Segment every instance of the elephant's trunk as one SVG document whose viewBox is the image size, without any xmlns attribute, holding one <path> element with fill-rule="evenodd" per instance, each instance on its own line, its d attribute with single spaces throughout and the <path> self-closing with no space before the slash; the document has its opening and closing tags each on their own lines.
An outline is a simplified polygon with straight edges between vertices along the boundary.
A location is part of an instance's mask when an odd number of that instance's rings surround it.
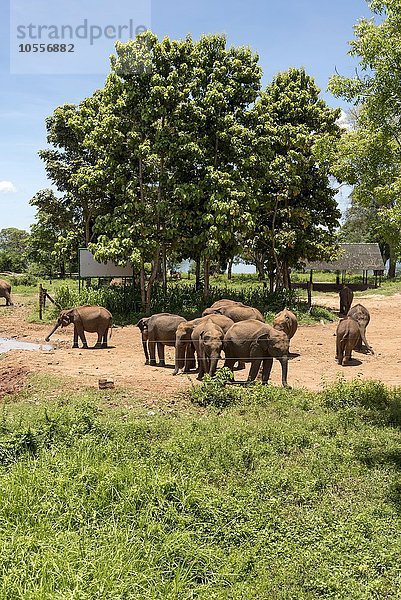
<svg viewBox="0 0 401 600">
<path fill-rule="evenodd" d="M 142 344 L 146 362 L 145 364 L 149 364 L 148 341 L 147 343 L 148 336 L 143 334 L 143 331 L 142 333 Z"/>
<path fill-rule="evenodd" d="M 281 364 L 282 370 L 282 383 L 283 387 L 288 387 L 287 379 L 288 369 L 288 356 L 283 356 L 278 359 Z"/>
<path fill-rule="evenodd" d="M 58 328 L 61 325 L 57 322 L 53 329 L 52 330 L 45 339 L 46 343 L 47 342 L 51 339 L 50 338 L 53 334 Z"/>
<path fill-rule="evenodd" d="M 212 378 L 215 374 L 217 369 L 218 361 L 219 357 L 211 357 L 210 360 L 209 370 L 209 374 Z"/>
</svg>

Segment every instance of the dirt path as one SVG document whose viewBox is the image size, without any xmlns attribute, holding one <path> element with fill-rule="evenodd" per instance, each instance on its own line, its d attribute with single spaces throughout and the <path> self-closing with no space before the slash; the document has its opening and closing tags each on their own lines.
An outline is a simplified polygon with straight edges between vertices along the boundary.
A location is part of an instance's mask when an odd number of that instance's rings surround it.
<svg viewBox="0 0 401 600">
<path fill-rule="evenodd" d="M 79 385 L 97 386 L 99 377 L 110 377 L 114 379 L 116 387 L 130 387 L 145 397 L 168 396 L 196 382 L 196 375 L 172 377 L 172 366 L 174 358 L 174 348 L 166 348 L 166 358 L 171 368 L 145 366 L 139 331 L 135 326 L 114 327 L 110 349 L 72 350 L 72 327 L 57 331 L 51 339 L 55 349 L 49 352 L 41 351 L 32 352 L 16 350 L 0 355 L 0 374 L 13 371 L 46 372 L 73 379 Z M 334 359 L 336 323 L 320 324 L 300 327 L 291 344 L 291 352 L 300 355 L 290 359 L 288 380 L 292 387 L 304 387 L 315 390 L 321 389 L 324 381 L 331 382 L 340 374 L 349 379 L 357 377 L 379 379 L 390 385 L 401 385 L 401 353 L 399 347 L 401 336 L 401 294 L 393 296 L 369 296 L 356 299 L 370 310 L 371 322 L 367 330 L 367 338 L 375 351 L 374 355 L 355 353 L 353 363 L 346 367 L 339 367 Z M 26 323 L 26 308 L 16 299 L 17 307 L 0 307 L 0 337 L 14 337 L 23 341 L 42 342 L 52 326 Z M 338 298 L 333 296 L 315 297 L 316 303 L 338 309 Z M 280 384 L 280 365 L 275 361 L 272 372 L 272 382 Z M 246 379 L 248 368 L 244 371 L 236 373 L 236 379 Z M 96 335 L 88 334 L 88 344 L 94 343 Z"/>
</svg>

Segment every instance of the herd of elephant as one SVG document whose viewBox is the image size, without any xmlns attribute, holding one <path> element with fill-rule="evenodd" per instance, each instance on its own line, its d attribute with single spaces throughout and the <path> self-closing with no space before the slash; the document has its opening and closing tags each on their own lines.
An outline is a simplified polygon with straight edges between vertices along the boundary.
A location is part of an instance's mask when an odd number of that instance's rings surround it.
<svg viewBox="0 0 401 600">
<path fill-rule="evenodd" d="M 175 368 L 173 374 L 184 373 L 196 368 L 196 357 L 198 365 L 198 379 L 202 379 L 205 374 L 214 375 L 223 351 L 225 358 L 224 366 L 232 370 L 237 362 L 239 370 L 244 368 L 247 362 L 251 363 L 248 381 L 255 380 L 261 368 L 262 383 L 268 383 L 274 358 L 278 359 L 281 365 L 283 387 L 287 385 L 289 346 L 298 326 L 296 316 L 287 308 L 277 314 L 271 325 L 265 323 L 263 315 L 257 309 L 229 299 L 221 299 L 205 310 L 201 317 L 189 321 L 179 315 L 167 313 L 161 313 L 140 319 L 137 325 L 141 332 L 143 348 L 146 364 L 157 365 L 156 353 L 161 367 L 165 366 L 165 346 L 175 347 Z M 369 311 L 359 303 L 351 309 L 352 291 L 345 287 L 340 292 L 341 310 L 346 311 L 345 316 L 338 324 L 336 335 L 336 357 L 340 365 L 349 364 L 353 349 L 361 349 L 363 341 L 368 352 L 373 352 L 366 339 L 366 328 L 370 320 Z M 97 347 L 107 347 L 108 333 L 112 326 L 112 315 L 107 309 L 95 306 L 85 306 L 62 311 L 53 329 L 47 337 L 46 342 L 57 328 L 73 323 L 74 327 L 73 347 L 77 348 L 80 337 L 84 348 L 88 348 L 85 336 L 85 331 L 98 333 Z"/>
<path fill-rule="evenodd" d="M 196 355 L 198 366 L 198 380 L 206 374 L 214 376 L 222 351 L 225 357 L 225 366 L 232 370 L 237 362 L 239 369 L 245 368 L 245 363 L 251 363 L 248 381 L 255 380 L 262 366 L 262 383 L 268 383 L 274 358 L 278 359 L 281 364 L 283 386 L 287 386 L 288 362 L 290 341 L 298 327 L 296 316 L 287 308 L 276 315 L 271 326 L 265 322 L 264 317 L 258 309 L 233 300 L 221 299 L 202 312 L 202 317 L 187 321 L 183 316 L 167 313 L 161 313 L 140 319 L 136 326 L 141 330 L 142 342 L 146 363 L 155 366 L 157 352 L 160 366 L 165 366 L 165 346 L 175 347 L 175 364 L 174 375 L 196 368 Z M 366 328 L 370 321 L 369 311 L 361 303 L 352 307 L 353 293 L 346 285 L 340 291 L 340 312 L 344 317 L 339 322 L 336 333 L 336 358 L 341 366 L 349 364 L 353 349 L 361 350 L 364 342 L 367 351 L 373 354 L 373 350 L 366 340 Z M 107 309 L 97 306 L 81 306 L 61 312 L 53 329 L 46 338 L 46 342 L 58 328 L 74 324 L 73 348 L 77 348 L 80 338 L 84 348 L 88 347 L 84 331 L 98 334 L 96 347 L 107 347 L 108 334 L 112 332 L 112 315 Z M 11 305 L 11 285 L 0 279 L 0 297 L 5 297 L 7 305 Z"/>
</svg>

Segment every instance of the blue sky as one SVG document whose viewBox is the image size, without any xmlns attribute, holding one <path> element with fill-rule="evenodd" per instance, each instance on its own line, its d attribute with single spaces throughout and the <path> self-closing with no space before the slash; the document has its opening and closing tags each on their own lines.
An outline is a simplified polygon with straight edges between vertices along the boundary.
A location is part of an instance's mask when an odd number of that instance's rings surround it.
<svg viewBox="0 0 401 600">
<path fill-rule="evenodd" d="M 136 24 L 148 18 L 148 9 L 151 8 L 151 27 L 159 36 L 182 37 L 190 32 L 196 39 L 203 33 L 226 33 L 229 44 L 246 44 L 259 53 L 265 84 L 279 71 L 294 66 L 304 66 L 309 74 L 315 77 L 325 99 L 331 106 L 347 106 L 326 92 L 328 80 L 335 70 L 346 75 L 353 75 L 356 64 L 347 54 L 347 43 L 353 36 L 353 26 L 358 18 L 371 15 L 365 0 L 269 0 L 207 0 L 195 2 L 180 0 L 153 0 L 151 6 L 125 0 L 114 2 L 102 0 L 57 0 L 11 0 L 11 10 L 6 0 L 0 0 L 0 73 L 1 77 L 0 102 L 0 228 L 13 226 L 28 229 L 34 218 L 34 210 L 27 202 L 38 190 L 49 186 L 42 163 L 36 152 L 46 146 L 45 118 L 59 105 L 68 102 L 78 102 L 103 84 L 108 67 L 108 59 L 114 44 L 112 39 L 96 41 L 88 51 L 94 52 L 98 74 L 69 74 L 61 61 L 57 65 L 65 72 L 54 74 L 10 74 L 10 43 L 16 57 L 17 46 L 22 41 L 16 38 L 15 23 L 39 22 L 38 7 L 46 14 L 46 1 L 49 7 L 49 19 L 56 7 L 60 22 L 68 23 L 74 8 L 76 23 L 87 19 L 91 23 L 100 25 L 125 23 L 133 18 Z M 31 54 L 27 69 L 32 69 L 33 58 Z M 84 64 L 83 69 L 88 71 L 92 67 Z M 9 18 L 14 17 L 12 30 Z M 341 204 L 347 202 L 344 193 Z M 20 61 L 25 57 L 17 56 Z"/>
</svg>

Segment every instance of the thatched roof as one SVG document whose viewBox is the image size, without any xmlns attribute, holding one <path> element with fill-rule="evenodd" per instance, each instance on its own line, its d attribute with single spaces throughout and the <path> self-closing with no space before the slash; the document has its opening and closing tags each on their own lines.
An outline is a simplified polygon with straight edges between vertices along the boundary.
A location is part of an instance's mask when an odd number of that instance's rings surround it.
<svg viewBox="0 0 401 600">
<path fill-rule="evenodd" d="M 308 262 L 304 268 L 310 270 L 310 269 L 322 271 L 324 270 L 331 271 L 346 271 L 351 272 L 355 271 L 372 270 L 381 271 L 385 269 L 378 243 L 360 243 L 358 244 L 340 244 L 340 254 L 338 259 L 332 262 Z"/>
</svg>

